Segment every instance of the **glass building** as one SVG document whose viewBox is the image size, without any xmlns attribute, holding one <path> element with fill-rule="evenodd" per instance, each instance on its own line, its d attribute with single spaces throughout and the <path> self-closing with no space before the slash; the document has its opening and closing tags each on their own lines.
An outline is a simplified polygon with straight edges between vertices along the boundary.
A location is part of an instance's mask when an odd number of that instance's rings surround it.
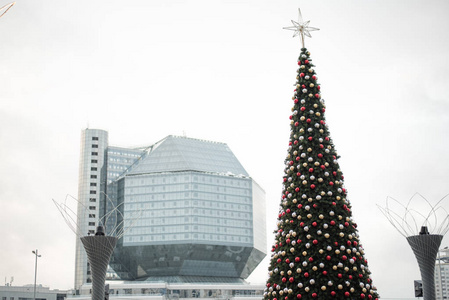
<svg viewBox="0 0 449 300">
<path fill-rule="evenodd" d="M 79 201 L 84 205 L 95 203 L 94 216 L 84 218 L 82 211 L 78 221 L 89 226 L 80 228 L 85 231 L 93 230 L 98 221 L 114 207 L 120 208 L 124 220 L 109 218 L 105 230 L 121 223 L 127 230 L 119 241 L 110 264 L 115 278 L 150 282 L 156 280 L 201 281 L 213 277 L 217 280 L 246 279 L 266 255 L 265 204 L 265 192 L 249 175 L 226 144 L 183 137 L 169 136 L 154 144 L 144 148 L 133 149 L 108 146 L 106 130 L 85 129 L 83 133 L 81 149 Z M 75 289 L 89 281 L 89 269 L 83 249 L 77 243 L 77 257 Z M 89 202 L 89 197 L 80 197 L 91 193 L 91 179 L 96 179 L 97 202 Z M 92 149 L 102 149 L 101 163 L 97 161 L 96 170 L 92 169 Z"/>
</svg>

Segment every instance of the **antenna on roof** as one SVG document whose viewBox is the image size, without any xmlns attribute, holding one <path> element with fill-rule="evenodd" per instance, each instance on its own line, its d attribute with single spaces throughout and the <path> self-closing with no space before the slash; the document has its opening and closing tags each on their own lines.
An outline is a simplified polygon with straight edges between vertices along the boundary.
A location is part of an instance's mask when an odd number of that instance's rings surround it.
<svg viewBox="0 0 449 300">
<path fill-rule="evenodd" d="M 186 137 L 186 132 L 187 131 L 183 130 L 183 137 Z"/>
</svg>

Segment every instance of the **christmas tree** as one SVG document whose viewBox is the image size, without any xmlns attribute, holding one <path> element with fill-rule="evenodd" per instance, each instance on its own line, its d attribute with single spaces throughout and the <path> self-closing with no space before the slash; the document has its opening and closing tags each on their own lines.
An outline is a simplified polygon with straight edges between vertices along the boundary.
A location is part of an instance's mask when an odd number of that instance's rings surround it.
<svg viewBox="0 0 449 300">
<path fill-rule="evenodd" d="M 378 299 L 378 294 L 373 286 L 363 249 L 360 243 L 356 223 L 352 220 L 351 206 L 347 198 L 347 192 L 343 184 L 343 175 L 339 167 L 337 153 L 330 137 L 328 128 L 325 121 L 325 104 L 320 94 L 320 88 L 309 51 L 304 46 L 304 35 L 310 36 L 309 31 L 318 29 L 309 27 L 307 22 L 302 22 L 301 15 L 299 22 L 292 21 L 294 26 L 285 28 L 295 30 L 295 35 L 302 35 L 303 46 L 298 61 L 296 88 L 294 92 L 291 120 L 291 131 L 287 157 L 285 161 L 285 173 L 283 179 L 283 190 L 269 269 L 269 274 L 264 295 L 264 300 L 319 299 Z"/>
</svg>

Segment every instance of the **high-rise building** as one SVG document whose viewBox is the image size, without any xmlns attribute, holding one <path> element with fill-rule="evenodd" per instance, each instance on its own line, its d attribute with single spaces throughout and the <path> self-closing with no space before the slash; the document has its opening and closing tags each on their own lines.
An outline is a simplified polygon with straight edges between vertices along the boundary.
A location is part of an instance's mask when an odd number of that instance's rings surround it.
<svg viewBox="0 0 449 300">
<path fill-rule="evenodd" d="M 436 262 L 435 271 L 435 288 L 436 300 L 449 299 L 449 292 L 448 294 L 449 288 L 449 248 L 445 247 L 444 249 L 440 249 L 438 253 Z"/>
<path fill-rule="evenodd" d="M 106 231 L 119 224 L 125 227 L 132 226 L 119 241 L 110 264 L 115 278 L 128 281 L 136 280 L 150 282 L 159 280 L 183 282 L 199 282 L 215 278 L 216 282 L 246 279 L 266 255 L 265 192 L 249 175 L 226 144 L 183 137 L 169 136 L 150 146 L 136 149 L 115 147 L 108 144 L 108 134 L 105 130 L 87 129 L 82 132 L 79 183 L 78 227 L 82 235 L 92 234 L 100 219 L 115 207 L 119 207 L 121 214 L 109 218 L 106 224 Z M 90 282 L 90 273 L 87 258 L 81 243 L 77 240 L 75 288 L 79 289 L 84 284 Z"/>
</svg>

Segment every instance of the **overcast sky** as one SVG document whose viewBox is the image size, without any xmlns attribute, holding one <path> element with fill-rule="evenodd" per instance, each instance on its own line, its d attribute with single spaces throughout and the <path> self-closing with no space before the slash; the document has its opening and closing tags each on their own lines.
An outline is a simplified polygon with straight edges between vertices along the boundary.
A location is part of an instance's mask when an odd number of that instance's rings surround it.
<svg viewBox="0 0 449 300">
<path fill-rule="evenodd" d="M 272 244 L 282 185 L 283 167 L 289 136 L 289 118 L 301 41 L 281 27 L 291 26 L 290 19 L 297 20 L 297 9 L 300 5 L 305 20 L 311 20 L 310 26 L 321 28 L 305 43 L 311 54 L 327 106 L 326 119 L 337 150 L 353 210 L 374 282 L 383 298 L 413 297 L 413 280 L 420 278 L 418 266 L 408 243 L 388 222 L 376 206 L 390 196 L 405 203 L 418 191 L 433 204 L 449 193 L 449 17 L 449 2 L 442 0 L 305 1 L 279 0 L 192 0 L 117 1 L 19 0 L 0 21 L 0 279 L 14 277 L 14 285 L 32 284 L 34 279 L 34 249 L 39 249 L 38 282 L 53 288 L 66 289 L 73 287 L 75 248 L 75 236 L 68 228 L 51 200 L 62 202 L 67 194 L 77 196 L 80 133 L 85 127 L 109 130 L 110 145 L 123 146 L 149 145 L 171 134 L 227 143 L 248 172 L 266 191 L 267 209 L 268 249 Z M 251 282 L 266 282 L 268 257 L 249 278 Z M 449 246 L 449 240 L 443 239 L 442 247 Z M 0 0 L 0 7 L 11 1 Z"/>
</svg>

